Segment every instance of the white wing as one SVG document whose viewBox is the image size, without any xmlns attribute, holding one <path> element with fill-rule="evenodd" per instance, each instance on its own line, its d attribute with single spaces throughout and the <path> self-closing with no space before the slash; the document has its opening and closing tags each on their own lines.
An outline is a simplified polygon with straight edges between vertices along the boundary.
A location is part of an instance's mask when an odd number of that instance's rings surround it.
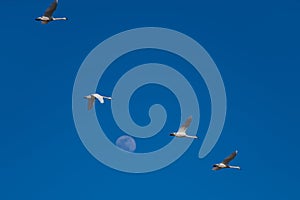
<svg viewBox="0 0 300 200">
<path fill-rule="evenodd" d="M 92 94 L 92 96 L 98 99 L 100 103 L 102 103 L 103 105 L 104 101 L 103 96 L 102 96 L 98 94 Z"/>
<path fill-rule="evenodd" d="M 192 120 L 192 117 L 190 116 L 183 125 L 179 128 L 178 132 L 186 132 L 187 128 L 189 127 Z"/>
</svg>

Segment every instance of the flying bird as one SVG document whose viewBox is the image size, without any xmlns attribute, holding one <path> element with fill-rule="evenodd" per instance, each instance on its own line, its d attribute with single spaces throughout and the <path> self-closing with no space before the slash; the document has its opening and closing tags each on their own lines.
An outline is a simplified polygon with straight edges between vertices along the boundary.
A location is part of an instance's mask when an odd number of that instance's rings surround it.
<svg viewBox="0 0 300 200">
<path fill-rule="evenodd" d="M 41 21 L 42 24 L 46 24 L 52 21 L 63 20 L 67 20 L 67 18 L 66 17 L 56 18 L 52 16 L 57 7 L 58 3 L 58 0 L 54 0 L 53 2 L 47 9 L 43 15 L 44 16 L 39 17 L 34 20 L 39 21 Z"/>
<path fill-rule="evenodd" d="M 98 99 L 100 103 L 104 104 L 102 103 L 104 103 L 104 99 L 108 99 L 110 100 L 113 98 L 104 96 L 94 93 L 96 94 L 91 94 L 87 96 L 84 96 L 84 98 L 88 100 L 88 110 L 92 109 L 92 108 L 94 105 L 95 99 Z"/>
<path fill-rule="evenodd" d="M 192 119 L 191 115 L 186 121 L 179 129 L 178 131 L 170 134 L 170 136 L 172 136 L 182 138 L 189 138 L 196 139 L 199 137 L 195 136 L 191 136 L 186 134 L 186 130 L 187 130 L 192 120 Z"/>
<path fill-rule="evenodd" d="M 238 166 L 233 166 L 229 165 L 229 162 L 235 158 L 238 152 L 239 151 L 236 151 L 234 152 L 226 158 L 220 163 L 218 164 L 214 164 L 212 170 L 218 170 L 226 168 L 230 168 L 239 169 L 240 171 L 240 167 Z"/>
</svg>

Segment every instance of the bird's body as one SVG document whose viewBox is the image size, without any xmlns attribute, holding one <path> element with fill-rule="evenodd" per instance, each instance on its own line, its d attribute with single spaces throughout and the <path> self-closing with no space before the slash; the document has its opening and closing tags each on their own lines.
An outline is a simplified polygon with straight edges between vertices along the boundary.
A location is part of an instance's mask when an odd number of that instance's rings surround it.
<svg viewBox="0 0 300 200">
<path fill-rule="evenodd" d="M 234 159 L 238 152 L 239 151 L 236 151 L 234 152 L 229 156 L 222 161 L 221 163 L 215 164 L 213 166 L 212 170 L 218 170 L 226 168 L 240 169 L 240 167 L 238 166 L 233 166 L 229 165 L 229 162 Z"/>
<path fill-rule="evenodd" d="M 113 98 L 105 96 L 104 96 L 94 93 L 95 94 L 91 94 L 84 97 L 84 98 L 88 100 L 88 110 L 92 109 L 92 108 L 94 105 L 95 99 L 96 99 L 101 103 L 103 104 L 104 103 L 104 99 L 108 99 L 110 100 Z"/>
<path fill-rule="evenodd" d="M 58 1 L 59 0 L 54 0 L 54 1 L 47 9 L 43 15 L 43 16 L 37 18 L 34 20 L 41 21 L 42 24 L 46 24 L 52 21 L 63 20 L 67 20 L 67 18 L 65 17 L 57 18 L 53 17 L 53 14 L 57 7 Z"/>
<path fill-rule="evenodd" d="M 184 124 L 180 127 L 178 131 L 170 134 L 170 136 L 172 136 L 180 138 L 189 138 L 196 139 L 199 137 L 195 136 L 188 135 L 187 136 L 186 131 L 190 124 L 192 120 L 192 117 L 189 117 Z"/>
</svg>

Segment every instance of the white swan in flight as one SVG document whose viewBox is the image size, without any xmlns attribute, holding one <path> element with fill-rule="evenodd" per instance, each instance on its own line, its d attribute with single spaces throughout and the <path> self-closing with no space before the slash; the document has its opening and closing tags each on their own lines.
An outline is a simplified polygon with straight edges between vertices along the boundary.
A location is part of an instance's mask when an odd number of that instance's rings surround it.
<svg viewBox="0 0 300 200">
<path fill-rule="evenodd" d="M 229 162 L 234 159 L 238 152 L 239 151 L 236 151 L 234 152 L 229 156 L 222 161 L 222 162 L 218 164 L 214 164 L 212 170 L 218 170 L 222 169 L 227 168 L 239 169 L 240 171 L 240 167 L 238 166 L 233 166 L 229 165 Z"/>
<path fill-rule="evenodd" d="M 39 17 L 34 20 L 39 21 L 41 21 L 42 24 L 46 24 L 50 22 L 50 21 L 63 20 L 67 20 L 67 18 L 66 17 L 56 18 L 52 16 L 57 7 L 58 3 L 58 0 L 54 0 L 54 2 L 48 7 L 43 16 Z"/>
<path fill-rule="evenodd" d="M 182 138 L 189 138 L 196 139 L 199 137 L 195 136 L 191 136 L 186 134 L 186 131 L 190 124 L 192 120 L 192 119 L 191 115 L 186 121 L 179 129 L 178 131 L 170 134 L 170 136 L 172 136 Z"/>
<path fill-rule="evenodd" d="M 99 102 L 103 104 L 104 103 L 104 99 L 108 99 L 110 100 L 113 98 L 104 96 L 94 93 L 96 94 L 91 94 L 87 96 L 84 96 L 84 98 L 88 100 L 88 110 L 92 109 L 93 105 L 94 107 L 95 98 L 99 100 Z"/>
</svg>

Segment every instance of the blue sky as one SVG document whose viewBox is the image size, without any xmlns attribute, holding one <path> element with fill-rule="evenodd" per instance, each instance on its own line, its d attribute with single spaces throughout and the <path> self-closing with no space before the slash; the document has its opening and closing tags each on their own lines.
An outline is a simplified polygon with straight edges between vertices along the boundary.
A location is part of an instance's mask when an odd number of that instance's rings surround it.
<svg viewBox="0 0 300 200">
<path fill-rule="evenodd" d="M 156 198 L 183 199 L 299 199 L 298 187 L 299 175 L 299 99 L 299 49 L 300 41 L 299 15 L 300 1 L 262 1 L 255 0 L 250 2 L 232 1 L 177 1 L 167 2 L 154 0 L 150 2 L 136 1 L 81 1 L 61 0 L 55 15 L 68 17 L 70 21 L 62 21 L 41 25 L 33 19 L 42 14 L 51 1 L 20 1 L 13 0 L 2 2 L 0 39 L 1 69 L 0 77 L 1 95 L 0 186 L 0 199 L 152 199 Z M 200 160 L 197 155 L 202 142 L 194 142 L 185 154 L 171 165 L 161 170 L 144 174 L 132 174 L 116 171 L 102 164 L 90 155 L 79 139 L 72 117 L 72 91 L 77 72 L 81 64 L 90 51 L 101 42 L 113 35 L 129 29 L 149 26 L 165 27 L 179 31 L 195 39 L 206 49 L 217 65 L 224 81 L 227 97 L 227 116 L 222 134 L 217 144 L 207 157 Z M 211 171 L 212 164 L 221 160 L 235 149 L 240 151 L 233 163 L 241 165 L 242 171 L 226 170 L 215 172 Z M 153 143 L 146 141 L 137 144 L 137 151 L 148 151 L 150 146 L 162 146 L 171 139 L 165 139 L 161 133 Z M 201 87 L 205 96 L 203 100 L 203 130 L 207 126 L 209 113 L 208 93 Z M 132 110 L 140 124 L 147 122 L 147 117 L 140 115 L 138 111 L 144 109 L 142 103 Z M 171 114 L 164 131 L 178 127 L 178 119 Z M 176 64 L 171 55 L 158 54 L 156 58 L 165 63 Z M 135 63 L 139 51 L 118 63 Z M 143 102 L 142 92 L 137 92 L 134 97 Z M 110 93 L 111 84 L 101 90 Z M 145 88 L 153 92 L 164 88 Z M 115 126 L 111 140 L 118 134 Z M 165 93 L 166 97 L 172 98 L 172 94 Z M 176 106 L 176 101 L 172 99 L 172 105 Z M 109 112 L 107 105 L 103 111 Z M 97 104 L 96 109 L 103 109 Z"/>
</svg>

